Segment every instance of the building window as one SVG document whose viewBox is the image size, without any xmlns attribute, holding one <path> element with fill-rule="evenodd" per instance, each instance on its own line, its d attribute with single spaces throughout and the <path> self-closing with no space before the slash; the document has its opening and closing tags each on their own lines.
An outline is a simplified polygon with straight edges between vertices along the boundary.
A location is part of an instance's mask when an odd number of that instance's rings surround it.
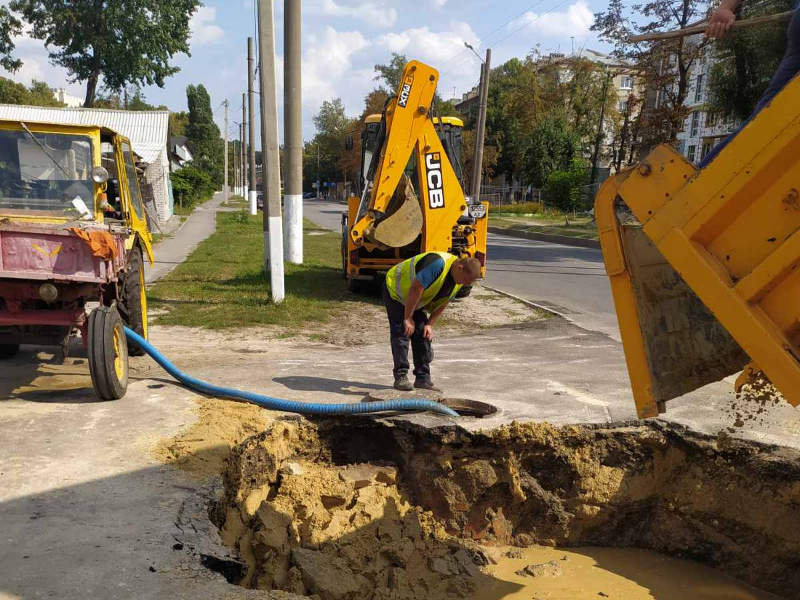
<svg viewBox="0 0 800 600">
<path fill-rule="evenodd" d="M 711 140 L 707 140 L 703 142 L 703 143 L 701 151 L 701 160 L 704 159 L 713 146 L 713 142 Z"/>
<path fill-rule="evenodd" d="M 694 97 L 695 102 L 700 102 L 703 100 L 704 84 L 704 74 L 698 74 L 696 82 L 695 99 Z"/>
<path fill-rule="evenodd" d="M 627 112 L 628 100 L 624 100 L 619 102 L 618 109 L 620 113 L 624 114 Z"/>
<path fill-rule="evenodd" d="M 631 90 L 633 87 L 633 76 L 622 76 L 620 83 L 620 89 L 625 90 Z"/>
<path fill-rule="evenodd" d="M 687 157 L 689 161 L 693 163 L 695 162 L 696 154 L 696 146 L 691 144 L 688 148 Z"/>
<path fill-rule="evenodd" d="M 695 137 L 698 135 L 699 127 L 700 116 L 701 112 L 699 111 L 692 112 L 691 129 L 690 137 Z"/>
<path fill-rule="evenodd" d="M 717 117 L 715 113 L 713 112 L 709 112 L 706 116 L 705 126 L 708 127 L 714 127 L 716 124 Z"/>
</svg>

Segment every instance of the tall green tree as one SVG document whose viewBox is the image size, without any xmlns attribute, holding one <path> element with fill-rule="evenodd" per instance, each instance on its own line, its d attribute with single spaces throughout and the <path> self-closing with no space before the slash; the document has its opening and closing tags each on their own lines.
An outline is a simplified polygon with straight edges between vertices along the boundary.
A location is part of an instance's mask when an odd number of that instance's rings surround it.
<svg viewBox="0 0 800 600">
<path fill-rule="evenodd" d="M 185 111 L 178 112 L 171 112 L 169 118 L 169 125 L 171 134 L 175 136 L 185 136 L 189 121 L 189 114 Z"/>
<path fill-rule="evenodd" d="M 192 142 L 196 151 L 193 161 L 198 168 L 205 171 L 209 174 L 214 185 L 219 186 L 223 183 L 224 157 L 224 145 L 219 128 L 214 121 L 210 97 L 205 87 L 201 84 L 196 86 L 190 84 L 187 88 L 187 97 L 189 112 L 189 117 L 185 134 Z"/>
<path fill-rule="evenodd" d="M 552 173 L 559 171 L 569 171 L 573 164 L 573 160 L 581 157 L 585 153 L 582 147 L 580 135 L 571 127 L 563 113 L 553 113 L 537 122 L 524 142 L 520 158 L 520 174 L 536 187 L 541 187 L 545 184 Z"/>
<path fill-rule="evenodd" d="M 591 29 L 599 34 L 600 39 L 614 45 L 616 57 L 633 66 L 644 80 L 645 87 L 659 93 L 661 100 L 659 105 L 649 108 L 646 114 L 646 147 L 662 141 L 673 141 L 682 129 L 684 120 L 689 111 L 685 105 L 689 89 L 691 68 L 702 54 L 706 41 L 696 43 L 689 40 L 675 39 L 633 44 L 628 41 L 632 35 L 685 28 L 689 25 L 704 18 L 709 6 L 707 0 L 649 0 L 643 3 L 631 4 L 621 0 L 609 0 L 608 9 L 595 14 L 595 20 Z"/>
<path fill-rule="evenodd" d="M 374 69 L 377 74 L 373 79 L 383 83 L 387 86 L 384 89 L 390 94 L 395 93 L 399 87 L 402 74 L 406 64 L 409 62 L 406 55 L 392 52 L 390 60 L 388 64 L 375 64 Z"/>
<path fill-rule="evenodd" d="M 52 89 L 44 82 L 32 80 L 31 86 L 26 88 L 23 84 L 14 82 L 6 78 L 0 77 L 0 103 L 52 107 L 63 107 L 65 105 L 54 97 Z"/>
<path fill-rule="evenodd" d="M 64 68 L 77 81 L 86 82 L 85 107 L 93 107 L 101 75 L 105 86 L 113 90 L 120 90 L 130 83 L 163 87 L 165 79 L 180 70 L 169 62 L 176 53 L 189 54 L 189 20 L 200 4 L 198 0 L 54 0 L 11 0 L 7 9 L 0 10 L 0 64 L 15 71 L 22 63 L 11 55 L 15 47 L 13 38 L 19 34 L 24 23 L 29 25 L 31 37 L 45 42 L 51 63 Z"/>
</svg>

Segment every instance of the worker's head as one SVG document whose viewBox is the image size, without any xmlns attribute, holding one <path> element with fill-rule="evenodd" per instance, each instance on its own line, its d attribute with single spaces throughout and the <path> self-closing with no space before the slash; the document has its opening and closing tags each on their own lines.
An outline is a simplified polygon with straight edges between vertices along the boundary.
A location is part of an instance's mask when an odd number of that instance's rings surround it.
<svg viewBox="0 0 800 600">
<path fill-rule="evenodd" d="M 476 281 L 481 275 L 481 264 L 479 260 L 475 258 L 461 258 L 454 262 L 451 268 L 451 273 L 456 284 L 463 285 L 470 285 Z"/>
</svg>

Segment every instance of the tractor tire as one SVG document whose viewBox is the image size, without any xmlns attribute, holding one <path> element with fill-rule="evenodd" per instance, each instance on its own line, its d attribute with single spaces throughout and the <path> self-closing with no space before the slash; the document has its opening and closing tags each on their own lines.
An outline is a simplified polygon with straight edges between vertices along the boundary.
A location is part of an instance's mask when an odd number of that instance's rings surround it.
<svg viewBox="0 0 800 600">
<path fill-rule="evenodd" d="M 120 312 L 127 326 L 145 339 L 148 340 L 147 303 L 144 273 L 144 262 L 141 247 L 136 245 L 131 251 L 128 271 L 121 282 L 121 289 Z M 145 352 L 139 346 L 132 342 L 128 342 L 128 352 L 130 356 L 143 356 Z"/>
<path fill-rule="evenodd" d="M 467 285 L 462 287 L 454 297 L 456 300 L 465 298 L 470 296 L 473 289 L 473 285 Z"/>
<path fill-rule="evenodd" d="M 19 344 L 0 344 L 0 360 L 6 360 L 12 358 L 19 352 L 20 346 Z"/>
<path fill-rule="evenodd" d="M 88 325 L 88 348 L 89 366 L 92 382 L 96 395 L 102 400 L 114 400 L 122 398 L 126 393 L 128 382 L 128 347 L 122 318 L 114 307 L 99 307 L 90 313 Z"/>
</svg>

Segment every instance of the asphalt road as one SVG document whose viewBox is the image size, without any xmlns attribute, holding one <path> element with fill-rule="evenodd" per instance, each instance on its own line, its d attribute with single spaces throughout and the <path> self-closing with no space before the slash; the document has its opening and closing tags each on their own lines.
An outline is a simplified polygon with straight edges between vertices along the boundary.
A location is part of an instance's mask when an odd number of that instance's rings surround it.
<svg viewBox="0 0 800 600">
<path fill-rule="evenodd" d="M 485 284 L 554 310 L 584 329 L 604 333 L 619 342 L 620 338 L 609 282 L 604 270 L 602 255 L 599 249 L 582 248 L 516 238 L 502 235 L 490 234 L 488 246 L 488 269 Z M 318 225 L 337 231 L 341 231 L 341 215 L 344 204 L 317 200 L 304 200 L 305 217 Z"/>
</svg>

